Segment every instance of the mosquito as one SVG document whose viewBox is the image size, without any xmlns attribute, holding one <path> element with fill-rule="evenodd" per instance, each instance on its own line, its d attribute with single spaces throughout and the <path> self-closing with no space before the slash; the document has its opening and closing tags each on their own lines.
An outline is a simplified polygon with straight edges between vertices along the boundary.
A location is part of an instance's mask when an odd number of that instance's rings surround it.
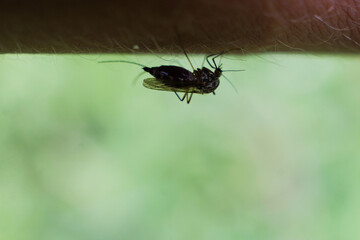
<svg viewBox="0 0 360 240">
<path fill-rule="evenodd" d="M 183 51 L 193 71 L 192 72 L 182 67 L 171 65 L 164 65 L 157 67 L 149 67 L 135 62 L 120 60 L 101 61 L 98 63 L 112 63 L 119 62 L 132 64 L 140 66 L 146 72 L 147 72 L 153 76 L 153 78 L 144 79 L 143 86 L 150 89 L 164 91 L 174 92 L 180 101 L 184 101 L 186 99 L 187 104 L 189 104 L 192 98 L 193 94 L 206 94 L 213 93 L 215 96 L 215 91 L 218 87 L 220 83 L 219 79 L 224 71 L 222 69 L 222 63 L 218 66 L 214 60 L 225 53 L 225 52 L 218 54 L 211 54 L 206 57 L 206 61 L 213 70 L 213 71 L 205 67 L 195 69 L 192 64 L 184 48 Z M 179 92 L 185 93 L 182 97 L 179 96 Z M 243 70 L 226 70 L 229 71 L 245 71 Z M 209 61 L 210 57 L 212 61 Z"/>
</svg>

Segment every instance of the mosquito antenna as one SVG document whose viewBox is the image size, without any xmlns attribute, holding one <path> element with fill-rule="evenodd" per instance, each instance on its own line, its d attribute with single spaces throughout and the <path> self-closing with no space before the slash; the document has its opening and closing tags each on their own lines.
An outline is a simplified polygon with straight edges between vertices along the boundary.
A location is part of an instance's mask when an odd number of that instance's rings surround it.
<svg viewBox="0 0 360 240">
<path fill-rule="evenodd" d="M 143 67 L 147 67 L 147 66 L 134 62 L 122 60 L 110 60 L 106 61 L 100 61 L 97 63 L 117 63 L 119 62 L 132 64 L 137 65 Z"/>
<path fill-rule="evenodd" d="M 243 49 L 239 48 L 231 48 L 233 49 L 229 49 L 225 51 L 224 51 L 220 54 L 218 55 L 223 55 L 227 53 L 232 51 L 241 50 L 243 53 Z"/>
<path fill-rule="evenodd" d="M 221 68 L 223 64 L 222 61 L 224 57 L 224 54 L 222 54 L 220 59 L 219 62 L 219 68 Z"/>
<path fill-rule="evenodd" d="M 234 84 L 224 75 L 222 75 L 229 83 L 235 91 L 238 95 L 238 92 Z"/>
</svg>

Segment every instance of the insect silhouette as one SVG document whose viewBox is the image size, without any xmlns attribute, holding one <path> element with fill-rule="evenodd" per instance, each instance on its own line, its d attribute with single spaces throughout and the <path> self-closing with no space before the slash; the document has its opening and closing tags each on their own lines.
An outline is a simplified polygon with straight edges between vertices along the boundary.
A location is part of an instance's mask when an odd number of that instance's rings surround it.
<svg viewBox="0 0 360 240">
<path fill-rule="evenodd" d="M 194 93 L 199 94 L 204 94 L 213 93 L 215 96 L 215 91 L 220 83 L 219 79 L 224 71 L 221 69 L 222 63 L 218 66 L 214 60 L 225 53 L 215 54 L 211 54 L 206 57 L 206 61 L 213 70 L 213 71 L 205 67 L 195 69 L 192 64 L 184 48 L 183 51 L 192 68 L 193 72 L 190 71 L 182 67 L 170 65 L 164 65 L 157 67 L 148 67 L 139 63 L 122 60 L 101 61 L 98 63 L 107 63 L 122 62 L 141 66 L 144 71 L 152 75 L 155 78 L 148 78 L 143 80 L 143 86 L 150 89 L 157 90 L 174 92 L 180 101 L 185 101 L 189 104 Z M 178 92 L 184 92 L 183 98 L 179 96 Z M 244 71 L 242 70 L 227 70 L 230 71 Z M 209 60 L 211 57 L 211 63 Z"/>
</svg>

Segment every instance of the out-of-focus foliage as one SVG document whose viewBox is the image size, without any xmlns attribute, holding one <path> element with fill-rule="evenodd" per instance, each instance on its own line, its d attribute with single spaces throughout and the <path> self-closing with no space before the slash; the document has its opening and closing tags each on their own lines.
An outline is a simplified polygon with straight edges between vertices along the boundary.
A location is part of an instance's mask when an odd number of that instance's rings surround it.
<svg viewBox="0 0 360 240">
<path fill-rule="evenodd" d="M 215 95 L 194 95 L 190 105 L 179 101 L 173 93 L 155 91 L 143 88 L 140 80 L 134 88 L 131 83 L 141 70 L 138 66 L 123 63 L 113 64 L 97 64 L 98 60 L 118 59 L 136 61 L 149 66 L 177 64 L 177 59 L 184 67 L 190 67 L 183 56 L 131 56 L 127 55 L 97 56 L 9 55 L 0 57 L 0 240 L 33 240 L 113 240 L 117 239 L 192 240 L 272 239 L 276 240 L 319 239 L 329 240 L 360 239 L 360 203 L 360 62 L 358 57 L 303 56 L 297 55 L 227 56 L 223 59 L 224 69 L 243 69 L 247 71 L 225 74 L 237 87 L 238 95 L 223 78 Z M 201 66 L 202 56 L 192 56 L 195 65 Z"/>
</svg>

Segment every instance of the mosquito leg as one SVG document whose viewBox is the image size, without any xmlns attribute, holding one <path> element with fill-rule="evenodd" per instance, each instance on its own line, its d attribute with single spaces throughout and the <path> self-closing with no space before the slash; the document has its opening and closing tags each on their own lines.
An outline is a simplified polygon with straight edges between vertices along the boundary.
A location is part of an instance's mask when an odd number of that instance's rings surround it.
<svg viewBox="0 0 360 240">
<path fill-rule="evenodd" d="M 215 95 L 215 91 L 213 91 L 213 95 Z"/>
<path fill-rule="evenodd" d="M 183 47 L 183 51 L 192 68 L 193 70 L 194 72 L 195 70 L 186 52 L 184 48 Z"/>
<path fill-rule="evenodd" d="M 213 62 L 216 68 L 218 68 L 216 64 L 215 59 L 220 56 L 223 55 L 223 52 L 219 54 L 212 58 L 212 62 Z"/>
<path fill-rule="evenodd" d="M 177 93 L 178 92 L 174 92 L 180 101 L 182 101 L 180 97 Z"/>
<path fill-rule="evenodd" d="M 175 31 L 177 38 L 179 42 L 179 44 L 183 52 L 190 64 L 193 70 L 194 72 L 195 70 L 185 50 L 185 47 L 184 46 L 178 30 L 175 26 Z"/>
<path fill-rule="evenodd" d="M 140 77 L 141 76 L 147 72 L 142 72 L 135 77 L 137 78 L 134 78 L 133 82 L 132 80 L 132 85 L 135 86 L 137 82 Z"/>
<path fill-rule="evenodd" d="M 189 98 L 187 94 L 187 104 L 189 104 L 193 95 L 193 93 L 191 93 Z"/>
<path fill-rule="evenodd" d="M 202 62 L 201 69 L 203 68 L 206 60 L 206 58 L 205 56 Z"/>
<path fill-rule="evenodd" d="M 216 55 L 217 54 L 210 54 L 212 55 L 208 55 L 206 58 L 207 63 L 208 63 L 211 68 L 216 68 L 210 63 L 209 58 Z M 216 66 L 216 65 L 215 64 L 215 66 Z"/>
<path fill-rule="evenodd" d="M 186 97 L 188 93 L 185 93 L 183 97 L 181 99 L 180 96 L 176 93 L 178 92 L 174 92 L 180 101 L 184 101 L 184 100 Z"/>
<path fill-rule="evenodd" d="M 212 58 L 212 60 L 215 66 L 215 70 L 216 69 L 218 68 L 216 64 L 215 59 L 217 57 L 213 57 L 215 58 Z"/>
</svg>

